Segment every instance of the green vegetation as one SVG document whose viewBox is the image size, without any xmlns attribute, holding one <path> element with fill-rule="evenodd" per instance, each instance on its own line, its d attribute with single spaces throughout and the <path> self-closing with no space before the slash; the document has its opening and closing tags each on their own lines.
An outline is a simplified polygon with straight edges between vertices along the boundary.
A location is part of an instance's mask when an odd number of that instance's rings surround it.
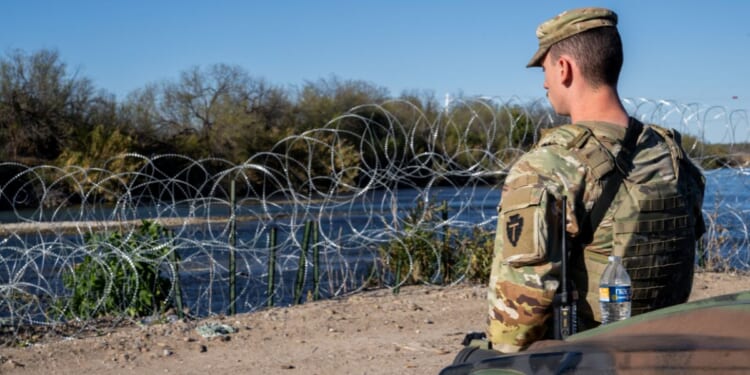
<svg viewBox="0 0 750 375">
<path fill-rule="evenodd" d="M 489 272 L 493 254 L 494 232 L 476 226 L 470 233 L 462 232 L 447 226 L 446 206 L 426 205 L 420 201 L 404 219 L 404 232 L 380 248 L 380 260 L 389 276 L 396 280 L 405 284 L 431 283 L 446 284 L 464 280 L 476 283 L 486 283 L 489 279 Z M 442 213 L 442 218 L 436 215 Z"/>
<path fill-rule="evenodd" d="M 71 293 L 69 298 L 58 301 L 54 308 L 60 314 L 68 318 L 77 318 L 86 319 L 100 316 L 125 314 L 131 317 L 141 317 L 163 312 L 174 305 L 171 301 L 179 299 L 179 285 L 172 286 L 171 277 L 165 277 L 160 274 L 161 265 L 168 264 L 175 265 L 176 259 L 170 233 L 166 228 L 154 222 L 144 220 L 135 231 L 126 233 L 117 232 L 106 235 L 92 234 L 86 240 L 86 254 L 81 262 L 63 274 L 63 284 Z M 178 278 L 174 278 L 178 284 Z"/>
</svg>

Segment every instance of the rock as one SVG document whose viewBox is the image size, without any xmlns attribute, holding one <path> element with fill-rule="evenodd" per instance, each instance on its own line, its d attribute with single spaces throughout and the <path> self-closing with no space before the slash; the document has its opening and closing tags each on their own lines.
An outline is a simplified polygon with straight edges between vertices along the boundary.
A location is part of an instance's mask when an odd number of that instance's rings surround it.
<svg viewBox="0 0 750 375">
<path fill-rule="evenodd" d="M 196 330 L 202 337 L 207 338 L 222 336 L 227 337 L 226 335 L 237 332 L 234 328 L 230 326 L 225 324 L 208 323 L 203 325 L 196 327 Z"/>
<path fill-rule="evenodd" d="M 7 368 L 20 368 L 25 367 L 25 365 L 21 363 L 11 359 L 7 359 L 2 365 L 2 367 Z"/>
</svg>

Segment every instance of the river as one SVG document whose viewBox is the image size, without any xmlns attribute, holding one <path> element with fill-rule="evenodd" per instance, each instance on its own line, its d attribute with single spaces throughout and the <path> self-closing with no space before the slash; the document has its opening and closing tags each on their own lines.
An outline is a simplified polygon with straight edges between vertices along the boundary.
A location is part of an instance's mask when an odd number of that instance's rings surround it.
<svg viewBox="0 0 750 375">
<path fill-rule="evenodd" d="M 308 247 L 320 249 L 320 293 L 323 298 L 349 293 L 360 288 L 372 271 L 373 261 L 378 255 L 378 247 L 394 239 L 404 228 L 404 219 L 420 202 L 436 207 L 447 204 L 446 220 L 434 229 L 440 232 L 443 225 L 468 230 L 476 225 L 494 228 L 500 190 L 490 186 L 464 186 L 464 187 L 396 188 L 389 190 L 373 190 L 353 197 L 300 201 L 261 202 L 247 198 L 237 205 L 236 247 L 230 247 L 229 202 L 214 199 L 185 201 L 163 204 L 120 207 L 71 207 L 63 209 L 0 212 L 0 224 L 18 221 L 100 223 L 97 227 L 84 224 L 65 231 L 56 230 L 15 233 L 0 238 L 0 287 L 19 288 L 33 294 L 56 298 L 66 293 L 60 282 L 62 274 L 80 261 L 87 234 L 103 230 L 120 230 L 110 222 L 120 219 L 165 218 L 193 218 L 173 227 L 174 246 L 181 258 L 179 278 L 186 303 L 192 314 L 202 316 L 225 312 L 230 300 L 228 287 L 230 254 L 233 250 L 237 260 L 237 312 L 252 311 L 267 305 L 270 298 L 277 306 L 291 303 L 299 262 L 305 222 L 315 221 L 320 225 L 318 242 Z M 750 220 L 750 172 L 734 169 L 723 169 L 706 172 L 707 188 L 704 201 L 704 212 L 709 228 L 708 237 L 721 243 L 720 254 L 731 269 L 748 270 L 748 224 Z M 277 233 L 276 278 L 269 281 L 269 238 L 272 230 Z M 307 253 L 304 294 L 312 292 L 314 274 L 312 253 Z M 12 314 L 17 307 L 0 306 L 0 315 Z M 168 267 L 162 266 L 163 274 L 170 275 Z M 24 314 L 39 315 L 39 310 Z"/>
</svg>

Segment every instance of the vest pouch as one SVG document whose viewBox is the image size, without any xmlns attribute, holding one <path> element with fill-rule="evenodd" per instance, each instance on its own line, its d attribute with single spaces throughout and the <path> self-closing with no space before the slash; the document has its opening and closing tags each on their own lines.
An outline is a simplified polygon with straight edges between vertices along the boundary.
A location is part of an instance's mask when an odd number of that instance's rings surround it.
<svg viewBox="0 0 750 375">
<path fill-rule="evenodd" d="M 550 239 L 554 238 L 554 234 L 550 232 L 550 226 L 557 220 L 549 220 L 555 209 L 549 194 L 543 186 L 535 185 L 526 186 L 510 191 L 502 198 L 499 228 L 503 242 L 502 256 L 504 262 L 514 267 L 531 265 L 547 261 L 550 247 Z M 556 227 L 552 226 L 553 233 Z"/>
</svg>

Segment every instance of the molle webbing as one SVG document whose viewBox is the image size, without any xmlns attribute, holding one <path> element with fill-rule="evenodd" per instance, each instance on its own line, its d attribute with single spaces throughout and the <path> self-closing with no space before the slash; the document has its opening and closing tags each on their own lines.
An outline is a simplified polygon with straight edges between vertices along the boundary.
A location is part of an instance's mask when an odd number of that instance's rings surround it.
<svg viewBox="0 0 750 375">
<path fill-rule="evenodd" d="M 686 202 L 684 198 L 678 195 L 665 198 L 645 199 L 639 201 L 639 205 L 640 211 L 646 212 L 657 211 L 661 211 L 684 207 Z"/>
<path fill-rule="evenodd" d="M 634 256 L 642 256 L 665 252 L 675 249 L 683 239 L 678 237 L 674 237 L 666 240 L 652 241 L 634 244 L 625 249 L 625 253 Z"/>
<path fill-rule="evenodd" d="M 660 232 L 671 231 L 688 227 L 690 223 L 689 217 L 686 214 L 685 216 L 675 217 L 663 219 L 641 220 L 633 222 L 614 222 L 614 232 L 620 234 L 625 233 Z"/>
</svg>

